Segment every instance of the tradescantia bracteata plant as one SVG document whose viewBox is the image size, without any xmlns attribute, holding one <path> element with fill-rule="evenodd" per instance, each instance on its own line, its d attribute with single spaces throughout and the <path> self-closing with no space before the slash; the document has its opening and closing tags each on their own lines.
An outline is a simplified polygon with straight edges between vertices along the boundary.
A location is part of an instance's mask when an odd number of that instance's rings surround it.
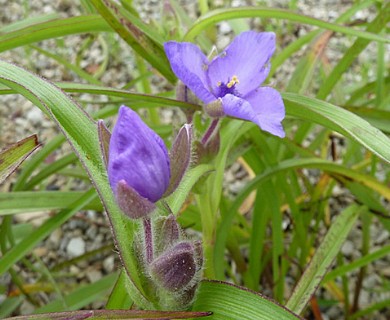
<svg viewBox="0 0 390 320">
<path fill-rule="evenodd" d="M 75 19 L 46 21 L 33 27 L 32 39 L 44 39 L 46 28 L 52 31 L 46 37 L 59 36 L 86 29 L 115 32 L 136 51 L 139 80 L 144 88 L 143 94 L 107 87 L 87 76 L 91 84 L 52 83 L 10 63 L 0 61 L 0 94 L 18 93 L 23 95 L 53 119 L 69 142 L 94 185 L 32 234 L 5 249 L 4 241 L 13 241 L 11 235 L 1 236 L 2 251 L 0 274 L 6 272 L 35 246 L 79 210 L 88 207 L 98 194 L 108 217 L 121 265 L 114 280 L 105 310 L 75 310 L 86 305 L 77 304 L 74 296 L 44 307 L 31 319 L 123 319 L 127 318 L 170 319 L 205 317 L 212 319 L 301 319 L 310 300 L 312 309 L 318 313 L 320 307 L 311 298 L 319 286 L 349 272 L 348 265 L 328 271 L 348 234 L 359 218 L 368 223 L 361 226 L 367 240 L 371 210 L 382 213 L 378 196 L 389 199 L 389 189 L 375 177 L 362 170 L 352 170 L 339 161 L 324 159 L 326 139 L 334 131 L 355 142 L 352 151 L 346 151 L 346 161 L 354 158 L 359 147 L 369 150 L 356 168 L 366 168 L 369 159 L 372 173 L 379 158 L 389 163 L 389 138 L 358 115 L 371 114 L 372 110 L 351 111 L 354 104 L 373 88 L 372 83 L 352 94 L 346 108 L 337 107 L 330 95 L 336 78 L 368 42 L 375 41 L 379 44 L 389 42 L 380 32 L 387 22 L 389 8 L 384 5 L 366 31 L 274 9 L 238 8 L 212 12 L 203 15 L 182 38 L 176 29 L 163 36 L 136 17 L 130 5 L 109 0 L 91 0 L 94 14 Z M 242 17 L 266 17 L 303 22 L 329 29 L 324 36 L 317 30 L 285 48 L 281 57 L 274 56 L 280 33 L 251 31 L 239 32 L 220 53 L 208 57 L 203 53 L 214 43 L 201 32 L 222 19 L 231 19 L 233 14 Z M 352 53 L 342 60 L 322 83 L 316 99 L 301 94 L 307 90 L 316 65 L 321 59 L 323 44 L 333 35 L 330 31 L 358 37 Z M 266 81 L 274 66 L 279 67 L 287 55 L 310 41 L 318 41 L 292 77 L 294 83 L 286 86 L 288 92 Z M 96 93 L 110 96 L 110 107 L 92 117 L 63 91 Z M 226 168 L 238 159 L 251 178 L 234 197 L 223 192 Z M 360 199 L 330 217 L 322 195 L 329 198 L 336 182 Z M 0 154 L 0 173 L 6 178 L 36 146 L 37 142 L 18 145 L 18 160 L 9 166 L 9 149 Z M 174 128 L 161 125 L 156 107 L 181 107 L 187 120 Z M 153 95 L 147 81 L 151 73 L 176 86 L 176 90 Z M 14 34 L 0 37 L 0 46 L 15 46 L 24 38 L 10 29 Z M 320 169 L 319 185 L 311 186 L 302 169 Z M 285 278 L 291 268 L 296 281 L 294 289 L 286 290 Z M 362 1 L 339 21 L 344 22 L 369 1 Z M 376 103 L 383 106 L 385 100 L 380 90 L 387 85 L 382 81 L 383 86 L 378 85 Z M 15 184 L 13 192 L 23 191 L 23 176 Z M 115 122 L 94 119 L 107 115 L 116 115 Z M 320 124 L 323 130 L 310 135 L 313 123 Z M 9 233 L 10 220 L 6 218 L 1 230 Z M 353 319 L 359 309 L 355 306 L 346 311 Z M 314 142 L 307 149 L 303 142 L 308 135 Z M 274 300 L 262 295 L 263 287 L 267 287 Z M 375 113 L 375 124 L 388 131 Z M 148 117 L 141 117 L 140 107 L 145 107 Z M 22 172 L 37 169 L 27 163 Z M 364 263 L 373 257 L 365 252 Z M 237 24 L 234 30 L 245 30 L 242 25 Z M 325 214 L 314 214 L 313 206 Z M 164 9 L 174 7 L 172 0 Z M 15 303 L 7 298 L 5 306 Z M 324 224 L 325 232 L 318 231 Z"/>
</svg>

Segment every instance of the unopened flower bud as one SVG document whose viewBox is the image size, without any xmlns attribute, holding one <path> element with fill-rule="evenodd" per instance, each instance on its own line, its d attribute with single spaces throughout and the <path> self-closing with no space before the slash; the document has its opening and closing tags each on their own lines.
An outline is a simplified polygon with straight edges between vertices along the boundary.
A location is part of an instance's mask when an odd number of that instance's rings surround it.
<svg viewBox="0 0 390 320">
<path fill-rule="evenodd" d="M 223 99 L 219 98 L 205 105 L 204 109 L 207 114 L 211 117 L 215 118 L 219 118 L 225 116 L 222 100 Z"/>
<path fill-rule="evenodd" d="M 174 215 L 170 214 L 169 216 L 159 217 L 155 224 L 155 230 L 156 246 L 155 250 L 157 255 L 158 255 L 166 250 L 171 247 L 180 240 L 181 236 L 181 230 L 178 224 Z"/>
<path fill-rule="evenodd" d="M 120 106 L 118 120 L 114 128 L 110 140 L 108 154 L 104 155 L 108 160 L 107 168 L 109 181 L 112 189 L 116 197 L 117 202 L 126 215 L 132 218 L 142 217 L 154 207 L 154 203 L 161 199 L 168 187 L 170 179 L 170 160 L 168 155 L 168 151 L 162 139 L 144 123 L 137 113 L 125 106 Z M 103 153 L 106 153 L 106 140 L 110 137 L 100 124 L 99 131 Z M 135 210 L 141 210 L 138 214 Z"/>
<path fill-rule="evenodd" d="M 166 290 L 173 292 L 179 291 L 184 289 L 191 284 L 192 281 L 195 277 L 196 273 L 199 268 L 197 265 L 197 254 L 193 245 L 189 242 L 181 242 L 162 254 L 151 263 L 150 268 L 150 272 L 153 279 L 162 287 Z"/>
</svg>

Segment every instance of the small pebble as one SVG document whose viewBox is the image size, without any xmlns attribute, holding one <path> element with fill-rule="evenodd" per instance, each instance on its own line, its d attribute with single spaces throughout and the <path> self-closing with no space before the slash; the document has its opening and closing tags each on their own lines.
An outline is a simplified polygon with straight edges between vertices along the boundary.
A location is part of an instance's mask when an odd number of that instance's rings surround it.
<svg viewBox="0 0 390 320">
<path fill-rule="evenodd" d="M 341 251 L 344 255 L 349 256 L 351 256 L 353 254 L 354 250 L 354 245 L 352 241 L 348 240 L 346 240 L 341 249 Z"/>
<path fill-rule="evenodd" d="M 78 237 L 70 240 L 66 248 L 66 250 L 70 257 L 75 257 L 81 255 L 85 253 L 85 244 L 84 240 L 80 237 Z"/>
<path fill-rule="evenodd" d="M 104 259 L 103 263 L 103 267 L 104 269 L 107 273 L 111 273 L 114 269 L 115 265 L 115 257 L 112 255 Z"/>
<path fill-rule="evenodd" d="M 88 279 L 91 283 L 95 282 L 101 279 L 102 278 L 102 274 L 101 271 L 94 269 L 89 268 L 89 270 L 87 270 L 86 275 Z"/>
</svg>

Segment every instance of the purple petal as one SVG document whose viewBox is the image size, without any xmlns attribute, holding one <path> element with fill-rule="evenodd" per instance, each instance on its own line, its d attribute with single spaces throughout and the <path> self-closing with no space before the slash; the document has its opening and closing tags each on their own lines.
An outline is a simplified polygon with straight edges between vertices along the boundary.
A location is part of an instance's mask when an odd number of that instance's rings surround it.
<svg viewBox="0 0 390 320">
<path fill-rule="evenodd" d="M 119 115 L 111 137 L 109 149 L 108 175 L 111 186 L 115 194 L 117 189 L 117 185 L 120 180 L 123 180 L 143 197 L 153 202 L 157 201 L 161 198 L 168 186 L 170 178 L 170 164 L 167 150 L 163 141 L 154 131 L 149 128 L 135 112 L 124 106 L 120 106 Z"/>
<path fill-rule="evenodd" d="M 268 75 L 269 71 L 269 61 L 275 49 L 275 34 L 271 32 L 264 32 L 260 33 L 252 31 L 247 31 L 238 35 L 226 49 L 209 64 L 208 73 L 210 84 L 214 92 L 218 92 L 218 83 L 228 83 L 234 75 L 238 78 L 239 82 L 235 85 L 235 89 L 241 97 L 258 88 Z"/>
<path fill-rule="evenodd" d="M 208 60 L 206 57 L 197 46 L 191 43 L 185 43 L 187 42 L 180 43 L 173 41 L 169 41 L 164 44 L 164 48 L 172 69 L 176 76 L 187 86 L 194 92 L 197 97 L 201 99 L 204 103 L 208 103 L 216 99 L 215 98 L 207 87 L 209 87 L 206 72 L 208 65 Z"/>
<path fill-rule="evenodd" d="M 243 99 L 238 97 L 231 94 L 227 94 L 222 99 L 221 97 L 223 109 L 225 114 L 229 116 L 245 120 L 247 120 L 251 121 L 254 116 L 253 108 L 249 102 Z"/>
<path fill-rule="evenodd" d="M 253 109 L 254 115 L 251 120 L 259 126 L 263 130 L 282 138 L 285 136 L 285 133 L 281 123 L 285 116 L 285 109 L 283 101 L 280 93 L 276 90 L 270 87 L 260 87 L 244 98 L 249 102 Z"/>
</svg>

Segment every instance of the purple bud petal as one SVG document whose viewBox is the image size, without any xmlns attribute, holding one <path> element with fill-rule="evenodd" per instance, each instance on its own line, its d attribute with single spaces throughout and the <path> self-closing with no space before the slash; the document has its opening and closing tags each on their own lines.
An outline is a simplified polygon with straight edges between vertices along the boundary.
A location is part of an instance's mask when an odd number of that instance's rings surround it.
<svg viewBox="0 0 390 320">
<path fill-rule="evenodd" d="M 133 188 L 140 195 L 152 202 L 156 202 L 162 197 L 168 186 L 170 178 L 170 164 L 167 150 L 163 141 L 159 136 L 144 123 L 137 113 L 126 107 L 122 106 L 119 111 L 119 116 L 111 137 L 109 149 L 108 175 L 112 190 L 116 193 L 118 181 L 124 180 L 128 186 Z"/>
<path fill-rule="evenodd" d="M 117 183 L 116 197 L 118 205 L 123 212 L 132 219 L 136 219 L 145 217 L 155 209 L 155 205 L 147 199 L 139 195 L 132 187 L 128 186 L 124 180 L 122 180 Z"/>
<path fill-rule="evenodd" d="M 189 285 L 195 276 L 197 269 L 197 264 L 195 258 L 195 250 L 192 244 L 188 242 L 181 242 L 164 253 L 152 262 L 150 268 L 151 276 L 165 289 L 171 291 L 178 291 L 183 289 Z"/>
<path fill-rule="evenodd" d="M 170 154 L 171 170 L 171 177 L 169 185 L 166 191 L 164 196 L 168 196 L 170 194 L 175 191 L 183 177 L 190 163 L 191 153 L 192 130 L 192 126 L 186 123 L 181 129 L 178 134 L 172 146 Z"/>
</svg>

